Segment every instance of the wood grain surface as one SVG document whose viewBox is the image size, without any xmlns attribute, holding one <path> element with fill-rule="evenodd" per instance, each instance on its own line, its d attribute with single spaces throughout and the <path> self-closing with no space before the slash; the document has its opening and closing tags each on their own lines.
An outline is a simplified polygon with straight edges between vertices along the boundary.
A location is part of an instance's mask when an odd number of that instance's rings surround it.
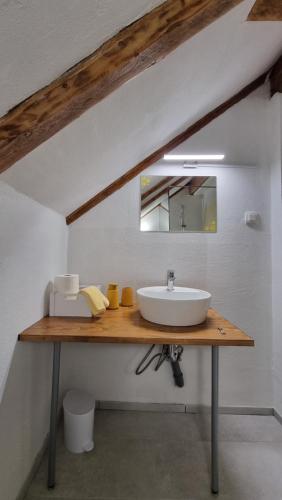
<svg viewBox="0 0 282 500">
<path fill-rule="evenodd" d="M 102 343 L 161 344 L 204 345 L 233 346 L 254 346 L 254 340 L 221 316 L 217 311 L 210 309 L 206 321 L 200 325 L 189 327 L 169 327 L 150 323 L 142 318 L 136 306 L 129 308 L 122 307 L 117 310 L 107 310 L 105 314 L 98 319 L 91 318 L 55 317 L 45 317 L 19 335 L 19 341 L 56 342 L 79 342 Z"/>
<path fill-rule="evenodd" d="M 247 21 L 282 21 L 282 0 L 256 0 L 256 1 L 250 12 Z"/>
</svg>

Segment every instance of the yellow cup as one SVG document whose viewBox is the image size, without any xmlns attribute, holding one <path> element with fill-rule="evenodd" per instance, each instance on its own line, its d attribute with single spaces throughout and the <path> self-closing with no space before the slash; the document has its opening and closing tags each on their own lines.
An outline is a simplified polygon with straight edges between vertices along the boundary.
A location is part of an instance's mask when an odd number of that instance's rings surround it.
<svg viewBox="0 0 282 500">
<path fill-rule="evenodd" d="M 131 287 L 124 287 L 122 290 L 121 305 L 127 307 L 133 306 L 134 304 L 134 295 L 133 288 Z"/>
<path fill-rule="evenodd" d="M 118 284 L 116 283 L 109 283 L 107 291 L 107 297 L 109 301 L 109 304 L 108 309 L 118 309 L 119 307 L 119 297 Z"/>
</svg>

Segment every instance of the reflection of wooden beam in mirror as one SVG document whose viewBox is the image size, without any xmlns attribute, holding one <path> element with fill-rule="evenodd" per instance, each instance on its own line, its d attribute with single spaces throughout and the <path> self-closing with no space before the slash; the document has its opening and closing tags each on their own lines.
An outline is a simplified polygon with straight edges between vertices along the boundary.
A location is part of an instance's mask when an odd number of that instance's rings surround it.
<svg viewBox="0 0 282 500">
<path fill-rule="evenodd" d="M 256 1 L 249 14 L 247 20 L 250 21 L 282 21 L 282 0 L 256 0 Z"/>
<path fill-rule="evenodd" d="M 156 191 L 163 187 L 165 185 L 171 180 L 173 179 L 172 175 L 171 177 L 166 177 L 161 181 L 155 185 L 153 186 L 143 193 L 142 192 L 141 199 L 143 200 L 145 199 Z"/>
<path fill-rule="evenodd" d="M 179 187 L 179 182 L 177 183 L 175 187 L 178 190 L 176 190 L 171 194 L 169 194 L 169 199 L 173 198 L 176 194 L 180 193 L 183 189 L 185 189 L 189 188 L 190 184 L 192 178 L 191 177 L 187 178 L 190 179 L 184 185 L 180 186 Z M 170 186 L 170 188 L 173 188 L 175 186 Z"/>
<path fill-rule="evenodd" d="M 205 177 L 201 176 L 202 177 L 193 177 L 189 185 L 189 192 L 192 196 L 199 188 L 201 188 L 205 182 L 209 179 L 209 177 Z"/>
<path fill-rule="evenodd" d="M 174 194 L 169 195 L 169 199 L 170 199 L 180 192 L 185 188 L 189 190 L 189 194 L 192 195 L 200 188 L 201 188 L 204 183 L 209 179 L 209 177 L 197 176 L 193 177 L 191 177 L 187 183 L 182 186 L 180 186 L 178 190 L 173 193 Z"/>
<path fill-rule="evenodd" d="M 145 208 L 155 201 L 161 196 L 166 195 L 164 194 L 168 193 L 170 187 L 174 187 L 178 185 L 180 183 L 187 179 L 187 176 L 183 177 L 177 178 L 177 180 L 169 185 L 161 191 L 155 194 L 153 197 L 141 204 L 141 209 L 143 209 Z"/>
<path fill-rule="evenodd" d="M 188 182 L 183 186 L 179 186 L 179 189 L 169 196 L 169 198 L 173 198 L 174 196 L 182 191 L 182 189 L 189 189 L 189 194 L 193 195 L 206 182 L 209 178 L 210 177 L 200 177 L 194 176 L 196 177 L 190 177 Z M 178 187 L 177 184 L 176 187 Z"/>
</svg>

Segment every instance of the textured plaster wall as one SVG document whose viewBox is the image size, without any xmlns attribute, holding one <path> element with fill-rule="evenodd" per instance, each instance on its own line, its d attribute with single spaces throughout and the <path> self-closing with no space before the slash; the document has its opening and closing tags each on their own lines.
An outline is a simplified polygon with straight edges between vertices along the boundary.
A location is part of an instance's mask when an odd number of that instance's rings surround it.
<svg viewBox="0 0 282 500">
<path fill-rule="evenodd" d="M 212 293 L 214 306 L 224 315 L 255 338 L 256 348 L 222 348 L 220 358 L 220 402 L 227 405 L 272 406 L 271 293 L 271 266 L 270 255 L 269 174 L 267 166 L 263 161 L 264 115 L 268 100 L 265 88 L 249 97 L 205 129 L 182 149 L 193 153 L 193 141 L 197 146 L 197 151 L 207 151 L 211 145 L 220 152 L 240 151 L 240 158 L 250 158 L 249 151 L 244 147 L 254 140 L 257 159 L 257 168 L 198 168 L 197 175 L 216 175 L 218 186 L 218 234 L 177 234 L 143 233 L 139 232 L 139 178 L 133 181 L 70 227 L 69 254 L 69 272 L 79 272 L 83 281 L 93 281 L 104 285 L 113 280 L 119 282 L 120 286 L 131 285 L 135 287 L 164 283 L 167 268 L 175 269 L 178 284 L 206 289 Z M 98 399 L 138 401 L 208 403 L 210 396 L 210 351 L 205 348 L 186 348 L 183 358 L 183 369 L 185 376 L 185 388 L 174 388 L 169 366 L 165 364 L 157 374 L 150 369 L 141 377 L 134 376 L 134 369 L 146 350 L 146 346 L 110 346 L 68 345 L 64 347 L 65 386 L 85 387 L 93 392 Z M 146 173 L 163 175 L 183 175 L 182 168 L 160 165 L 150 168 Z M 242 221 L 245 210 L 257 210 L 262 220 L 256 228 L 246 227 Z"/>
<path fill-rule="evenodd" d="M 66 271 L 67 231 L 63 217 L 31 200 L 4 183 L 0 182 L 0 308 L 1 327 L 0 336 L 0 500 L 14 500 L 27 476 L 47 433 L 50 397 L 51 346 L 16 342 L 18 334 L 43 316 L 47 311 L 47 286 L 54 275 Z"/>
<path fill-rule="evenodd" d="M 267 120 L 267 135 L 269 139 L 267 153 L 269 163 L 271 167 L 271 212 L 272 234 L 272 305 L 273 327 L 273 368 L 274 390 L 274 405 L 278 412 L 282 415 L 282 366 L 281 362 L 282 356 L 282 310 L 281 306 L 282 288 L 282 190 L 282 180 L 281 176 L 282 162 L 282 99 L 281 94 L 276 94 L 272 99 L 269 105 Z"/>
</svg>

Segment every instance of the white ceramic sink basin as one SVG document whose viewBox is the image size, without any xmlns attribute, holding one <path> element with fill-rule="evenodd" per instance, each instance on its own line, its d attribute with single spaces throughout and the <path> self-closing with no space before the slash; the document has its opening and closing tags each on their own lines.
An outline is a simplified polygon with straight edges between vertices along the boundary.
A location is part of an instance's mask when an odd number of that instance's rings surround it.
<svg viewBox="0 0 282 500">
<path fill-rule="evenodd" d="M 211 298 L 211 294 L 205 291 L 191 288 L 181 287 L 176 287 L 170 292 L 166 286 L 155 286 L 142 288 L 137 290 L 137 299 L 141 315 L 147 320 L 154 323 L 171 326 L 190 326 L 199 324 L 205 321 Z"/>
</svg>

